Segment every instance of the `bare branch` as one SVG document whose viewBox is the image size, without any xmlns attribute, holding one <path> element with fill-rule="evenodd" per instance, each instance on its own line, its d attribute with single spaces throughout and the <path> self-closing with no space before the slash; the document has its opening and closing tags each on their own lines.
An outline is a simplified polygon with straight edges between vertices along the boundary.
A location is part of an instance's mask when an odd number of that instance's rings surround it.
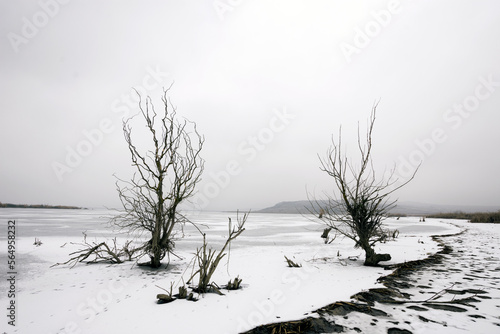
<svg viewBox="0 0 500 334">
<path fill-rule="evenodd" d="M 229 233 L 225 243 L 218 253 L 212 249 L 207 249 L 206 235 L 202 232 L 203 238 L 203 246 L 197 249 L 195 256 L 195 261 L 194 265 L 198 268 L 191 276 L 188 282 L 192 281 L 198 274 L 198 285 L 194 290 L 200 293 L 209 292 L 210 289 L 217 291 L 219 290 L 211 283 L 211 279 L 220 262 L 226 255 L 225 249 L 230 247 L 231 242 L 235 239 L 245 230 L 244 226 L 249 214 L 250 213 L 245 213 L 241 219 L 237 212 L 237 218 L 238 224 L 233 227 L 231 219 L 229 217 L 228 230 Z"/>
</svg>

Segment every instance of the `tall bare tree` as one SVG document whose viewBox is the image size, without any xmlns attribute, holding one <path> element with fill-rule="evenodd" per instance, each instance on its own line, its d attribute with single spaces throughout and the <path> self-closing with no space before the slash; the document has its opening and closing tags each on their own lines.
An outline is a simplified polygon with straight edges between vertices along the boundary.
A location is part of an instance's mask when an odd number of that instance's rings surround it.
<svg viewBox="0 0 500 334">
<path fill-rule="evenodd" d="M 383 229 L 382 224 L 389 212 L 395 205 L 397 200 L 389 200 L 389 195 L 404 186 L 413 179 L 418 169 L 418 166 L 407 181 L 400 181 L 395 174 L 396 168 L 392 169 L 387 175 L 378 181 L 374 170 L 371 157 L 372 147 L 372 133 L 376 117 L 377 103 L 373 106 L 369 121 L 366 136 L 366 143 L 362 144 L 360 132 L 358 125 L 358 150 L 360 154 L 359 166 L 354 165 L 342 150 L 342 137 L 340 128 L 337 142 L 332 137 L 332 146 L 327 150 L 326 157 L 319 157 L 321 165 L 320 169 L 332 177 L 339 195 L 326 195 L 326 199 L 311 201 L 314 213 L 318 215 L 323 222 L 336 233 L 351 239 L 355 242 L 355 247 L 361 247 L 365 252 L 365 266 L 375 266 L 381 261 L 391 260 L 390 254 L 377 254 L 374 249 L 375 245 L 388 237 L 389 231 Z"/>
<path fill-rule="evenodd" d="M 174 240 L 177 225 L 185 223 L 186 219 L 179 211 L 179 205 L 194 194 L 196 184 L 200 181 L 204 166 L 204 162 L 200 155 L 204 142 L 204 137 L 198 133 L 195 123 L 186 120 L 178 121 L 175 108 L 167 96 L 168 89 L 165 89 L 162 98 L 164 109 L 163 115 L 157 115 L 149 95 L 144 101 L 138 92 L 140 113 L 123 121 L 123 133 L 131 155 L 132 164 L 136 172 L 130 181 L 125 181 L 118 179 L 116 185 L 123 208 L 122 212 L 113 219 L 113 223 L 131 232 L 146 232 L 150 239 L 139 248 L 142 252 L 150 257 L 150 265 L 154 268 L 159 268 L 162 259 L 173 251 L 175 245 Z M 137 135 L 134 130 L 134 141 L 131 121 L 140 114 L 150 136 L 150 148 L 139 147 Z"/>
</svg>

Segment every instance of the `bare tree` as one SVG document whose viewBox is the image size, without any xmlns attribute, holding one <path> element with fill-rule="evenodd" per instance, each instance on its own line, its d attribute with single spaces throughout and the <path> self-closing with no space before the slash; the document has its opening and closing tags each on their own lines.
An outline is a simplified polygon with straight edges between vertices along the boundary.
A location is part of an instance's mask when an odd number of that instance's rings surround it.
<svg viewBox="0 0 500 334">
<path fill-rule="evenodd" d="M 339 195 L 335 196 L 327 195 L 325 200 L 311 200 L 313 214 L 317 215 L 322 221 L 336 233 L 351 239 L 355 242 L 355 246 L 363 249 L 366 255 L 364 264 L 368 266 L 375 266 L 381 261 L 391 260 L 390 254 L 377 254 L 373 248 L 376 244 L 387 239 L 390 235 L 389 231 L 383 229 L 382 224 L 390 209 L 394 207 L 397 200 L 390 200 L 389 195 L 404 186 L 413 179 L 418 169 L 418 166 L 410 178 L 398 185 L 400 181 L 396 176 L 394 167 L 382 180 L 377 180 L 371 159 L 372 141 L 372 133 L 376 117 L 377 104 L 373 105 L 366 136 L 366 143 L 362 144 L 358 125 L 358 148 L 360 155 L 360 162 L 359 167 L 355 166 L 342 150 L 341 129 L 339 131 L 339 138 L 336 143 L 332 138 L 332 145 L 328 150 L 325 158 L 319 157 L 321 165 L 320 169 L 325 172 L 334 179 Z"/>
<path fill-rule="evenodd" d="M 123 131 L 131 156 L 132 164 L 136 172 L 130 181 L 117 180 L 116 185 L 123 208 L 120 214 L 112 219 L 112 223 L 131 232 L 146 232 L 149 238 L 140 248 L 141 252 L 150 257 L 150 265 L 154 268 L 158 268 L 165 255 L 172 253 L 174 246 L 175 226 L 185 223 L 187 219 L 179 213 L 179 205 L 194 194 L 196 184 L 200 181 L 204 166 L 204 162 L 200 156 L 204 141 L 204 137 L 199 134 L 195 123 L 185 120 L 178 122 L 176 115 L 176 109 L 168 98 L 166 88 L 161 99 L 164 105 L 164 111 L 162 117 L 157 114 L 149 96 L 143 101 L 139 93 L 139 113 L 123 122 Z M 139 147 L 137 133 L 132 140 L 132 119 L 141 114 L 153 145 L 148 149 Z"/>
<path fill-rule="evenodd" d="M 219 252 L 211 248 L 207 249 L 206 234 L 202 232 L 203 238 L 203 246 L 197 249 L 195 256 L 195 263 L 193 264 L 194 268 L 198 268 L 191 276 L 191 278 L 187 281 L 190 282 L 198 275 L 198 284 L 195 291 L 199 293 L 205 293 L 213 290 L 220 293 L 216 285 L 211 283 L 211 279 L 221 260 L 227 254 L 225 249 L 230 249 L 232 241 L 245 231 L 244 226 L 250 212 L 244 214 L 241 219 L 237 211 L 237 225 L 233 226 L 231 218 L 229 218 L 228 231 L 228 236 L 223 246 Z M 235 283 L 238 282 L 235 278 Z M 229 263 L 229 257 L 228 259 L 228 265 Z"/>
</svg>

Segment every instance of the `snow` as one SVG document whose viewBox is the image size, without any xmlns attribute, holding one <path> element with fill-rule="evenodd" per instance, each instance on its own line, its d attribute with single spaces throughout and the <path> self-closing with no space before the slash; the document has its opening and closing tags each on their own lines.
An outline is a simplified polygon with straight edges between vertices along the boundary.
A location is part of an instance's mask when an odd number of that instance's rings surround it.
<svg viewBox="0 0 500 334">
<path fill-rule="evenodd" d="M 246 224 L 246 231 L 232 243 L 229 257 L 224 258 L 212 280 L 221 286 L 237 276 L 243 279 L 243 288 L 236 291 L 224 291 L 225 295 L 207 294 L 198 296 L 198 301 L 177 300 L 168 304 L 157 305 L 155 296 L 174 284 L 174 292 L 190 278 L 193 254 L 203 239 L 193 227 L 185 226 L 184 237 L 176 242 L 176 254 L 182 258 L 172 257 L 168 269 L 154 270 L 137 266 L 132 262 L 116 265 L 101 264 L 51 267 L 54 263 L 67 261 L 70 252 L 80 249 L 74 243 L 82 242 L 82 232 L 86 231 L 89 241 L 104 241 L 116 236 L 120 244 L 128 238 L 125 234 L 115 234 L 106 224 L 111 213 L 105 210 L 66 210 L 0 209 L 1 221 L 16 220 L 16 327 L 8 326 L 8 317 L 2 316 L 0 332 L 57 334 L 82 333 L 138 333 L 161 330 L 171 333 L 238 333 L 266 323 L 300 319 L 309 316 L 318 317 L 312 311 L 336 301 L 350 301 L 353 294 L 380 285 L 376 279 L 389 273 L 381 267 L 363 267 L 363 255 L 360 249 L 353 249 L 353 242 L 339 237 L 327 246 L 320 237 L 324 226 L 302 215 L 268 214 L 251 213 Z M 440 250 L 432 235 L 455 234 L 467 228 L 475 235 L 500 236 L 500 225 L 467 224 L 463 221 L 430 219 L 420 223 L 418 216 L 386 220 L 387 228 L 400 230 L 398 239 L 377 246 L 377 252 L 389 252 L 393 259 L 386 264 L 422 259 Z M 236 213 L 194 212 L 189 217 L 206 231 L 209 246 L 219 250 L 227 232 L 227 217 L 236 220 Z M 0 264 L 2 276 L 6 278 L 7 268 L 6 223 L 1 233 Z M 370 317 L 361 314 L 350 316 L 346 324 L 369 329 Z M 424 331 L 426 325 L 431 332 L 441 332 L 444 326 L 433 323 L 421 323 L 412 327 L 415 332 Z M 498 296 L 484 302 L 485 313 L 498 314 Z M 467 329 L 471 318 L 463 314 L 454 313 L 452 321 Z M 1 293 L 0 305 L 6 314 L 10 300 L 6 293 Z M 301 264 L 301 268 L 287 268 L 284 255 Z M 9 282 L 2 277 L 0 290 L 7 291 Z M 498 259 L 500 251 L 495 246 L 492 257 Z M 37 247 L 32 243 L 38 237 L 43 244 Z M 403 319 L 405 313 L 398 313 Z"/>
</svg>

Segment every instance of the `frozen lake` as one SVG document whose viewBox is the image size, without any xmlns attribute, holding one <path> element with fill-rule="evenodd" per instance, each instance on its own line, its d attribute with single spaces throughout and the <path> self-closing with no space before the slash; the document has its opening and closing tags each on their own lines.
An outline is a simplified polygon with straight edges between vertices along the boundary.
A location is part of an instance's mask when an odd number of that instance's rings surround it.
<svg viewBox="0 0 500 334">
<path fill-rule="evenodd" d="M 127 237 L 127 233 L 115 229 L 107 223 L 116 211 L 102 209 L 76 210 L 52 209 L 18 209 L 0 208 L 0 221 L 16 220 L 16 238 L 25 238 L 62 237 L 82 237 L 82 232 L 86 232 L 89 237 L 109 237 L 116 236 Z M 250 213 L 246 226 L 246 230 L 235 244 L 246 245 L 250 242 L 277 244 L 287 244 L 292 241 L 295 243 L 301 239 L 308 240 L 311 235 L 319 237 L 325 226 L 312 216 L 304 216 L 296 214 L 284 214 Z M 419 234 L 425 235 L 436 234 L 445 234 L 454 230 L 450 225 L 439 220 L 428 219 L 428 223 L 420 223 L 416 217 L 403 217 L 399 220 L 391 218 L 386 220 L 386 226 L 391 229 L 398 229 L 402 235 Z M 236 212 L 183 212 L 188 218 L 199 226 L 206 233 L 208 238 L 227 235 L 228 217 L 232 218 L 233 224 L 236 224 Z M 184 227 L 184 236 L 186 240 L 198 239 L 200 233 L 191 225 L 187 223 Z M 1 231 L 0 240 L 5 240 L 7 231 Z M 243 216 L 242 211 L 239 216 Z"/>
<path fill-rule="evenodd" d="M 173 333 L 237 333 L 265 323 L 297 319 L 314 310 L 337 300 L 348 300 L 351 295 L 364 289 L 377 286 L 376 279 L 385 273 L 383 268 L 363 266 L 361 250 L 353 248 L 353 241 L 339 237 L 331 244 L 325 245 L 320 237 L 325 226 L 319 223 L 312 217 L 289 214 L 272 214 L 250 213 L 244 231 L 231 245 L 230 263 L 225 257 L 213 277 L 215 283 L 224 284 L 237 275 L 243 279 L 244 288 L 221 296 L 210 294 L 201 296 L 198 302 L 177 301 L 166 305 L 156 305 L 154 296 L 174 283 L 174 290 L 189 279 L 194 251 L 201 246 L 202 236 L 192 225 L 186 225 L 177 242 L 175 251 L 179 258 L 172 257 L 168 269 L 154 271 L 128 263 L 110 266 L 106 264 L 50 267 L 55 263 L 67 261 L 70 253 L 78 250 L 84 231 L 89 242 L 102 242 L 116 236 L 119 244 L 133 236 L 114 231 L 107 223 L 113 211 L 100 210 L 0 209 L 0 219 L 3 227 L 0 233 L 0 262 L 2 275 L 7 272 L 7 221 L 16 220 L 16 301 L 19 306 L 16 330 L 7 333 L 133 333 L 148 332 L 163 326 Z M 386 227 L 400 230 L 399 239 L 376 246 L 377 252 L 389 252 L 393 258 L 388 264 L 424 258 L 440 249 L 431 239 L 431 235 L 456 233 L 462 229 L 445 221 L 430 219 L 422 224 L 417 216 L 386 220 Z M 206 233 L 209 246 L 219 250 L 227 233 L 228 216 L 236 223 L 236 212 L 184 212 Z M 302 264 L 302 268 L 287 268 L 284 255 Z M 264 312 L 260 306 L 279 295 L 271 307 Z M 5 309 L 10 299 L 4 293 L 0 298 L 0 306 Z M 2 278 L 0 289 L 6 292 L 8 281 Z M 3 320 L 0 324 L 0 332 L 10 329 Z M 36 237 L 42 241 L 42 246 L 33 245 Z M 100 302 L 90 309 L 89 303 L 95 299 Z M 190 321 L 194 311 L 197 315 L 198 322 Z M 318 287 L 328 287 L 319 294 Z M 359 261 L 349 261 L 354 255 Z"/>
</svg>

